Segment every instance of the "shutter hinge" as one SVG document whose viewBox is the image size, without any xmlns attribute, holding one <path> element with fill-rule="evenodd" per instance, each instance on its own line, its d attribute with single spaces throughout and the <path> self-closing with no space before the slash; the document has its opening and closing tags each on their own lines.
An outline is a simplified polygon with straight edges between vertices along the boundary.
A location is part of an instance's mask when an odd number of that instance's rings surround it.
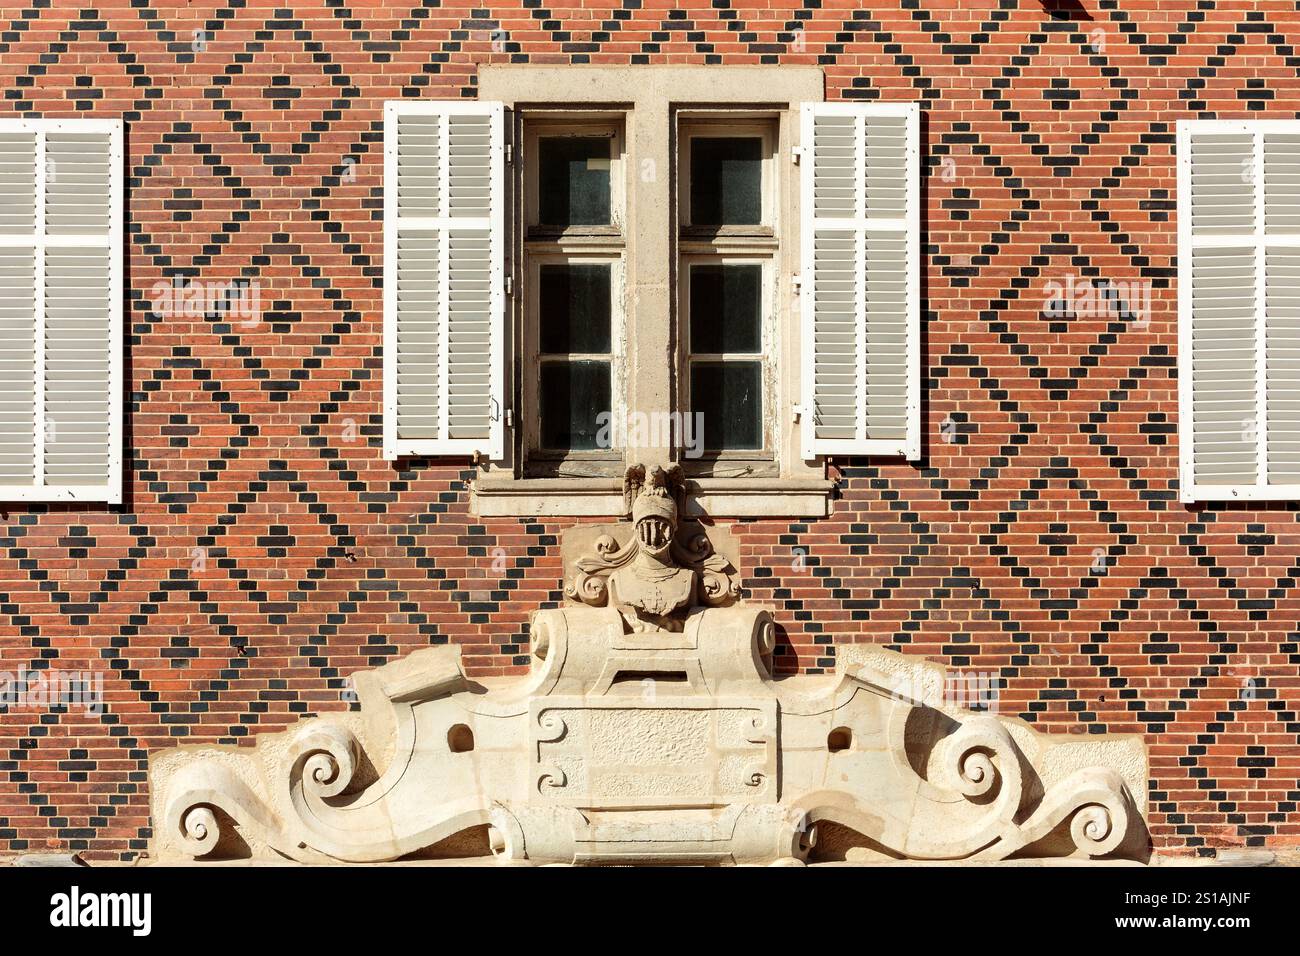
<svg viewBox="0 0 1300 956">
<path fill-rule="evenodd" d="M 806 149 L 804 146 L 793 146 L 791 149 L 791 156 L 792 162 L 796 165 L 800 165 L 802 157 Z"/>
<path fill-rule="evenodd" d="M 802 279 L 801 274 L 795 274 L 791 277 L 792 287 L 797 294 L 801 289 L 802 285 Z"/>
<path fill-rule="evenodd" d="M 504 278 L 504 290 L 507 297 L 513 296 L 513 276 L 508 274 Z"/>
<path fill-rule="evenodd" d="M 504 148 L 505 152 L 505 160 L 506 164 L 513 164 L 514 160 L 514 148 L 512 143 L 507 143 Z"/>
<path fill-rule="evenodd" d="M 504 415 L 504 426 L 507 428 L 513 428 L 513 409 L 506 409 Z"/>
<path fill-rule="evenodd" d="M 802 411 L 802 404 L 796 404 L 792 406 L 792 421 L 796 423 L 800 422 Z"/>
</svg>

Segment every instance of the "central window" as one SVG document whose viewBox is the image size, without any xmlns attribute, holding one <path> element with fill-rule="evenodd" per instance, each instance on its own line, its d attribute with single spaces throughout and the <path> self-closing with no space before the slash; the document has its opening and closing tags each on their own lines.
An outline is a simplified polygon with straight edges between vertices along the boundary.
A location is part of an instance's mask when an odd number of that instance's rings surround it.
<svg viewBox="0 0 1300 956">
<path fill-rule="evenodd" d="M 675 205 L 676 233 L 664 249 L 638 248 L 626 236 L 624 114 L 525 114 L 523 125 L 523 276 L 524 404 L 535 410 L 525 424 L 525 468 L 533 477 L 621 475 L 628 452 L 653 442 L 671 445 L 691 473 L 707 475 L 718 469 L 759 469 L 772 466 L 777 333 L 774 318 L 779 252 L 775 158 L 779 133 L 774 115 L 697 112 L 677 113 L 675 163 L 667 176 L 652 169 L 636 170 L 642 185 L 656 182 L 655 201 Z M 643 322 L 672 323 L 674 395 L 660 407 L 643 408 L 630 401 L 626 325 L 630 313 Z M 658 255 L 671 254 L 675 294 L 669 298 L 671 314 L 629 310 L 625 280 L 630 257 Z"/>
<path fill-rule="evenodd" d="M 479 68 L 477 99 L 405 98 L 385 105 L 384 449 L 387 459 L 421 456 L 468 458 L 478 470 L 471 487 L 471 509 L 482 516 L 624 515 L 624 475 L 631 464 L 677 463 L 688 477 L 686 507 L 711 516 L 821 516 L 830 510 L 826 457 L 921 455 L 919 108 L 911 103 L 825 102 L 825 76 L 815 67 L 605 67 L 490 65 Z"/>
</svg>

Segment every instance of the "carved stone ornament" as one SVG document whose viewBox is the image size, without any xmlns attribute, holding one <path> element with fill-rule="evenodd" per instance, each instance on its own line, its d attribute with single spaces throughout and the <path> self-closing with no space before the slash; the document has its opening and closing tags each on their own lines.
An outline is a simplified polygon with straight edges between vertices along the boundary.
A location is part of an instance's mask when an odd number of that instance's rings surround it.
<svg viewBox="0 0 1300 956">
<path fill-rule="evenodd" d="M 621 613 L 629 632 L 680 631 L 690 609 L 702 606 L 720 607 L 735 603 L 740 592 L 737 574 L 728 560 L 715 552 L 705 531 L 694 523 L 679 527 L 678 514 L 684 486 L 679 468 L 635 466 L 628 471 L 624 486 L 632 517 L 631 535 L 621 544 L 610 534 L 597 539 L 594 555 L 579 560 L 577 578 L 565 588 L 569 597 L 594 607 L 613 606 Z"/>
<path fill-rule="evenodd" d="M 827 860 L 995 860 L 1026 857 L 1146 859 L 1146 754 L 1141 736 L 1043 734 L 1019 719 L 969 712 L 949 702 L 945 667 L 870 645 L 840 645 L 835 675 L 772 678 L 775 626 L 769 609 L 739 601 L 735 567 L 709 544 L 703 530 L 678 526 L 672 471 L 633 474 L 631 533 L 619 542 L 617 528 L 597 540 L 596 553 L 576 559 L 568 590 L 574 603 L 532 614 L 533 665 L 528 677 L 470 681 L 453 646 L 427 648 L 353 678 L 360 710 L 311 718 L 285 731 L 258 735 L 253 747 L 187 745 L 153 752 L 148 766 L 156 861 L 244 858 L 315 863 L 363 863 L 443 856 L 525 862 L 772 864 Z"/>
</svg>

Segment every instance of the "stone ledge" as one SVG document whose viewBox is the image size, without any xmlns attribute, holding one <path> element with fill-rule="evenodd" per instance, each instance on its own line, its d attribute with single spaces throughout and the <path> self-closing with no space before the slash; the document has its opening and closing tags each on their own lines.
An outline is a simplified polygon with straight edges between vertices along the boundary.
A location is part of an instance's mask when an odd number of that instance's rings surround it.
<svg viewBox="0 0 1300 956">
<path fill-rule="evenodd" d="M 623 517 L 627 511 L 622 478 L 518 478 L 488 474 L 479 476 L 470 486 L 471 512 L 480 517 Z M 756 477 L 752 478 L 698 478 L 689 481 L 684 517 L 742 518 L 761 517 L 803 518 L 822 517 L 829 515 L 829 497 L 835 482 L 821 478 Z"/>
</svg>

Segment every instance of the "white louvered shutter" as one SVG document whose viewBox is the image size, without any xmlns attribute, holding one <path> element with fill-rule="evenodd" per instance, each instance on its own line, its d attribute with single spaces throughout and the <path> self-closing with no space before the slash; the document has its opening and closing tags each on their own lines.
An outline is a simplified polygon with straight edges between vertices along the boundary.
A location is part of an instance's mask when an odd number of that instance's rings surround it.
<svg viewBox="0 0 1300 956">
<path fill-rule="evenodd" d="M 1179 272 L 1180 489 L 1183 501 L 1239 498 L 1288 498 L 1300 496 L 1300 123 L 1289 121 L 1182 121 L 1178 126 Z"/>
<path fill-rule="evenodd" d="M 453 101 L 394 101 L 385 105 L 384 451 L 387 459 L 411 455 L 481 455 L 500 460 L 504 450 L 504 109 L 501 103 Z"/>
<path fill-rule="evenodd" d="M 1 120 L 0 125 L 0 355 L 0 501 L 121 501 L 121 377 L 122 135 L 120 122 L 93 120 Z"/>
<path fill-rule="evenodd" d="M 919 108 L 913 104 L 863 104 L 838 102 L 803 104 L 801 218 L 802 405 L 801 416 L 804 458 L 830 454 L 920 456 L 920 365 Z"/>
</svg>

